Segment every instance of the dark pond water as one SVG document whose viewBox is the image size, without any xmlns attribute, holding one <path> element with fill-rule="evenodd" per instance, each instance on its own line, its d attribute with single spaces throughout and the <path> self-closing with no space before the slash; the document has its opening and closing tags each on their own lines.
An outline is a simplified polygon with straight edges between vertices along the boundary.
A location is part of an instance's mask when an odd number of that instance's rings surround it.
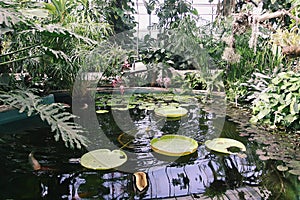
<svg viewBox="0 0 300 200">
<path fill-rule="evenodd" d="M 0 127 L 0 160 L 1 164 L 0 177 L 0 199 L 151 199 L 172 197 L 196 194 L 203 194 L 210 197 L 221 196 L 228 190 L 237 190 L 241 188 L 254 188 L 261 193 L 253 194 L 252 199 L 299 199 L 299 181 L 296 176 L 276 170 L 276 166 L 281 163 L 273 160 L 262 161 L 258 158 L 257 149 L 262 147 L 255 142 L 248 141 L 249 135 L 242 138 L 241 134 L 248 125 L 241 126 L 234 122 L 228 115 L 224 119 L 214 111 L 194 104 L 188 104 L 182 105 L 189 111 L 188 115 L 179 120 L 170 121 L 156 116 L 148 103 L 148 109 L 137 106 L 128 110 L 115 110 L 108 113 L 98 114 L 99 127 L 103 130 L 111 142 L 106 147 L 112 146 L 123 149 L 130 156 L 126 164 L 117 169 L 104 171 L 96 171 L 83 168 L 80 164 L 70 162 L 70 158 L 79 158 L 88 150 L 75 150 L 67 149 L 62 142 L 55 142 L 49 127 L 41 122 L 37 117 L 5 125 Z M 191 137 L 199 142 L 199 148 L 194 154 L 176 159 L 171 159 L 166 156 L 162 156 L 152 151 L 149 144 L 151 139 L 168 133 L 184 135 Z M 242 142 L 248 150 L 244 153 L 237 155 L 225 155 L 209 151 L 204 145 L 204 141 L 217 135 L 234 139 Z M 132 172 L 141 171 L 148 173 L 149 186 L 141 193 L 135 189 Z M 30 152 L 35 152 L 35 157 L 45 169 L 38 171 L 34 171 L 28 162 L 28 156 Z M 103 105 L 96 102 L 96 109 L 110 109 L 110 105 Z M 122 119 L 124 112 L 128 112 L 132 123 L 127 125 L 128 118 Z M 125 146 L 128 137 L 134 139 Z M 241 192 L 239 199 L 246 199 Z"/>
</svg>

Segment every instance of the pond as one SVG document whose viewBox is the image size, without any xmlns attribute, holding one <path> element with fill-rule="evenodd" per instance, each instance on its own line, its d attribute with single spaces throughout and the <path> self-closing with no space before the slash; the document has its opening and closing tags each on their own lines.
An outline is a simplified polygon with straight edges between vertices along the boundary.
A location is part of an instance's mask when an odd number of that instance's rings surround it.
<svg viewBox="0 0 300 200">
<path fill-rule="evenodd" d="M 91 149 L 77 150 L 67 149 L 62 142 L 55 142 L 50 128 L 36 117 L 5 125 L 0 126 L 0 145 L 2 169 L 0 171 L 0 199 L 153 199 L 193 195 L 195 199 L 201 195 L 211 197 L 228 195 L 227 191 L 238 191 L 235 199 L 299 199 L 299 181 L 297 176 L 277 170 L 276 166 L 283 163 L 276 160 L 261 160 L 257 151 L 263 147 L 251 139 L 251 125 L 245 122 L 245 117 L 232 108 L 227 108 L 227 114 L 234 114 L 235 118 L 220 114 L 223 105 L 209 107 L 204 104 L 202 96 L 186 96 L 180 99 L 169 94 L 139 94 L 124 96 L 113 96 L 106 94 L 97 94 L 95 110 L 97 111 L 98 126 L 105 134 L 109 142 L 103 143 L 99 140 L 95 146 L 111 149 L 121 149 L 129 156 L 126 163 L 116 169 L 100 171 L 86 169 L 77 162 L 72 162 Z M 182 157 L 173 157 L 162 155 L 153 151 L 150 145 L 151 139 L 160 137 L 167 134 L 174 134 L 187 136 L 196 140 L 199 145 L 196 152 Z M 246 147 L 246 151 L 230 155 L 211 151 L 204 146 L 205 141 L 217 137 L 231 138 L 242 142 Z M 155 113 L 155 106 L 162 107 L 166 105 L 185 108 L 188 112 L 185 116 L 171 120 Z M 143 172 L 147 174 L 148 184 L 144 191 L 138 191 L 135 185 L 133 172 Z M 32 152 L 43 168 L 42 170 L 34 171 L 28 161 L 28 155 Z M 234 121 L 239 117 L 244 121 L 242 125 Z"/>
</svg>

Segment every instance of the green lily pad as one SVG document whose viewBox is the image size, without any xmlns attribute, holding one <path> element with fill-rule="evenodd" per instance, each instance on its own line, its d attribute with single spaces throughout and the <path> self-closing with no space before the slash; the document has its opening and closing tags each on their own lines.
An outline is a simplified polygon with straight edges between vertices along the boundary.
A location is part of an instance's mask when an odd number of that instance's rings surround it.
<svg viewBox="0 0 300 200">
<path fill-rule="evenodd" d="M 123 111 L 129 110 L 130 109 L 126 106 L 127 107 L 113 107 L 111 108 L 112 110 Z"/>
<path fill-rule="evenodd" d="M 188 155 L 193 153 L 197 150 L 198 146 L 198 142 L 193 139 L 185 136 L 180 135 L 168 134 L 170 135 L 165 135 L 159 138 L 155 138 L 150 141 L 151 148 L 156 152 L 164 155 L 171 156 L 181 156 Z"/>
<path fill-rule="evenodd" d="M 138 109 L 143 110 L 154 110 L 156 107 L 157 106 L 153 103 L 144 103 L 138 107 L 140 108 Z"/>
<path fill-rule="evenodd" d="M 169 106 L 175 107 L 179 107 L 180 104 L 179 103 L 171 102 L 173 103 L 169 103 Z"/>
<path fill-rule="evenodd" d="M 97 110 L 96 113 L 99 114 L 108 113 L 110 111 L 106 110 Z"/>
<path fill-rule="evenodd" d="M 154 110 L 155 114 L 169 118 L 175 118 L 182 117 L 186 115 L 187 115 L 188 111 L 187 109 L 180 107 L 167 106 L 165 107 L 161 107 Z"/>
<path fill-rule="evenodd" d="M 227 138 L 216 138 L 212 140 L 207 140 L 205 143 L 206 147 L 211 150 L 227 154 L 237 154 L 241 151 L 246 151 L 246 148 L 244 144 L 236 140 Z M 237 147 L 239 150 L 239 152 L 233 151 L 235 152 L 230 151 L 233 147 Z"/>
<path fill-rule="evenodd" d="M 80 160 L 80 164 L 85 167 L 90 169 L 97 170 L 106 170 L 115 168 L 120 166 L 126 162 L 127 160 L 127 156 L 123 151 L 119 150 L 115 150 L 111 151 L 108 149 L 99 149 L 97 150 L 91 151 L 83 155 Z"/>
<path fill-rule="evenodd" d="M 99 101 L 100 102 L 96 101 L 95 104 L 97 106 L 104 107 L 104 103 Z"/>
<path fill-rule="evenodd" d="M 290 173 L 294 175 L 300 175 L 300 169 L 292 169 L 294 170 L 289 170 L 289 174 Z"/>
<path fill-rule="evenodd" d="M 278 171 L 287 171 L 288 169 L 288 167 L 287 166 L 279 165 L 276 167 Z"/>
<path fill-rule="evenodd" d="M 196 98 L 192 96 L 186 95 L 182 96 L 178 95 L 174 97 L 174 100 L 178 102 L 184 103 L 188 103 L 192 101 L 196 101 Z"/>
</svg>

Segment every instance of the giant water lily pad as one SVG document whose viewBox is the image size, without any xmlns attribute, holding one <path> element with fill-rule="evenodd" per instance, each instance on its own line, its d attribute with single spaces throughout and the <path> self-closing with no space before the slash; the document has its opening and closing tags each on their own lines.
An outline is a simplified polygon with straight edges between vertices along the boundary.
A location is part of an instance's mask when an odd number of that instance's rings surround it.
<svg viewBox="0 0 300 200">
<path fill-rule="evenodd" d="M 110 111 L 106 110 L 97 110 L 96 112 L 97 114 L 101 114 L 108 113 Z"/>
<path fill-rule="evenodd" d="M 198 147 L 198 143 L 194 139 L 184 136 L 180 135 L 168 134 L 170 135 L 165 135 L 159 138 L 156 138 L 152 139 L 150 143 L 153 150 L 158 153 L 169 156 L 181 156 L 188 155 L 195 152 L 196 151 Z"/>
<path fill-rule="evenodd" d="M 187 109 L 180 107 L 167 106 L 165 107 L 158 108 L 154 110 L 155 114 L 169 118 L 179 118 L 184 116 L 187 115 L 188 111 Z"/>
<path fill-rule="evenodd" d="M 108 149 L 99 149 L 97 150 L 91 151 L 83 155 L 80 160 L 80 164 L 85 167 L 90 169 L 97 170 L 106 170 L 115 168 L 120 166 L 126 162 L 127 160 L 127 156 L 123 151 L 119 150 L 114 150 L 112 151 Z"/>
<path fill-rule="evenodd" d="M 216 138 L 212 140 L 207 140 L 205 143 L 206 147 L 211 150 L 227 154 L 237 154 L 241 151 L 246 151 L 246 148 L 244 144 L 236 140 L 227 138 Z M 230 150 L 236 148 L 239 150 L 235 151 Z"/>
</svg>

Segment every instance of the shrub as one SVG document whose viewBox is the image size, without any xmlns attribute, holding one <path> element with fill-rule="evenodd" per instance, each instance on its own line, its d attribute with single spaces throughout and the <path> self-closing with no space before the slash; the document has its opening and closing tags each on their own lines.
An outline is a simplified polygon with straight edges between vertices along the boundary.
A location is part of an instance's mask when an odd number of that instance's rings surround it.
<svg viewBox="0 0 300 200">
<path fill-rule="evenodd" d="M 296 129 L 300 129 L 300 117 L 299 113 L 300 101 L 300 73 L 296 73 L 292 71 L 282 72 L 272 79 L 265 92 L 261 93 L 258 98 L 258 100 L 254 104 L 253 111 L 253 115 L 250 121 L 253 123 L 259 123 L 267 125 L 273 128 L 280 127 Z"/>
</svg>

